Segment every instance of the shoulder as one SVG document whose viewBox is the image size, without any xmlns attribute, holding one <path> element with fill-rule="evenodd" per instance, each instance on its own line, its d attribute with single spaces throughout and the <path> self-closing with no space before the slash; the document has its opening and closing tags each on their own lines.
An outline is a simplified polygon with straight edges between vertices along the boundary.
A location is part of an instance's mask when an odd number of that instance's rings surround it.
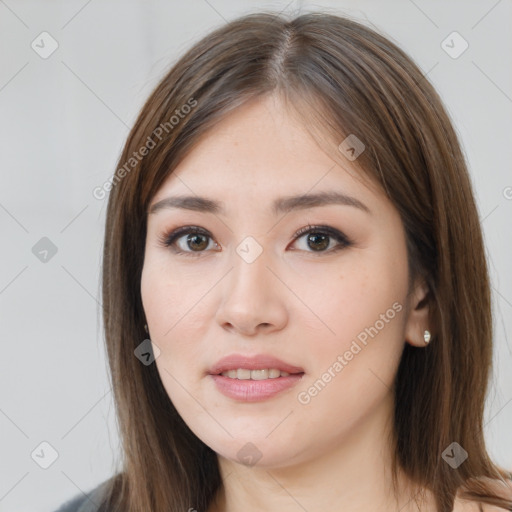
<svg viewBox="0 0 512 512">
<path fill-rule="evenodd" d="M 504 512 L 504 509 L 485 503 L 474 501 L 470 501 L 456 498 L 454 503 L 454 507 L 452 512 Z"/>
<path fill-rule="evenodd" d="M 460 497 L 456 497 L 454 502 L 454 506 L 452 512 L 482 512 L 481 505 L 477 502 L 459 498 Z"/>
<path fill-rule="evenodd" d="M 85 494 L 81 492 L 77 494 L 67 501 L 62 504 L 55 512 L 99 512 L 103 496 L 111 480 L 106 480 Z"/>
<path fill-rule="evenodd" d="M 507 509 L 483 502 L 468 500 L 460 497 L 458 492 L 454 504 L 453 512 L 505 512 Z M 481 478 L 482 482 L 484 482 L 489 489 L 497 495 L 512 501 L 512 479 L 506 481 L 494 480 L 487 478 Z"/>
</svg>

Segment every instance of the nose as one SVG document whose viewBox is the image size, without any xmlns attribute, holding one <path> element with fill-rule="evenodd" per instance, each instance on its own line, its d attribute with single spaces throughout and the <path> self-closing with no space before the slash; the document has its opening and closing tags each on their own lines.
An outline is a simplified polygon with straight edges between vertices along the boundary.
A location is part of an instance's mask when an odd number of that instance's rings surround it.
<svg viewBox="0 0 512 512">
<path fill-rule="evenodd" d="M 223 329 L 246 336 L 254 336 L 260 333 L 271 333 L 283 329 L 288 320 L 288 316 L 286 287 L 276 276 L 270 260 L 264 251 L 257 259 L 249 263 L 235 253 L 233 259 L 233 267 L 221 284 L 221 299 L 216 315 L 216 320 Z"/>
</svg>

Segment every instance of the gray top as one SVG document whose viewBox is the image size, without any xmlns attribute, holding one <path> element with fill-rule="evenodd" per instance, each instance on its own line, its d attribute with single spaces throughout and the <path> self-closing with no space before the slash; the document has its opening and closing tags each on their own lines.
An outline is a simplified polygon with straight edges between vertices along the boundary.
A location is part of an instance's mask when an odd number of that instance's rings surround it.
<svg viewBox="0 0 512 512">
<path fill-rule="evenodd" d="M 55 512 L 98 512 L 101 502 L 102 495 L 110 480 L 110 479 L 103 482 L 87 494 L 80 493 L 61 505 Z"/>
</svg>

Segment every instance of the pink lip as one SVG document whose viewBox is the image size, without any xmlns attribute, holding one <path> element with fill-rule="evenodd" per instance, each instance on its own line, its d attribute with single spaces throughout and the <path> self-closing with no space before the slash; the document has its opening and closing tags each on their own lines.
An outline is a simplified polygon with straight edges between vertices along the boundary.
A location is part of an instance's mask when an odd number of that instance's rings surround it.
<svg viewBox="0 0 512 512">
<path fill-rule="evenodd" d="M 269 369 L 273 368 L 290 373 L 304 373 L 304 369 L 286 363 L 281 360 L 269 355 L 263 355 L 246 356 L 239 354 L 233 354 L 221 359 L 211 367 L 208 373 L 213 375 L 217 375 L 225 371 L 241 368 L 253 370 L 264 369 Z"/>
<path fill-rule="evenodd" d="M 285 377 L 279 377 L 274 379 L 260 380 L 242 380 L 234 379 L 220 375 L 211 375 L 219 391 L 228 397 L 239 401 L 254 402 L 265 400 L 270 398 L 281 392 L 290 388 L 297 384 L 302 378 L 303 374 L 296 374 Z"/>
<path fill-rule="evenodd" d="M 296 385 L 302 378 L 304 374 L 304 370 L 299 367 L 291 365 L 271 356 L 265 355 L 246 356 L 235 354 L 221 359 L 210 369 L 209 373 L 214 381 L 219 391 L 226 396 L 239 401 L 252 402 L 260 401 L 268 399 Z M 286 377 L 279 377 L 274 379 L 256 380 L 242 380 L 234 379 L 220 375 L 222 372 L 239 368 L 243 368 L 253 370 L 274 368 L 291 374 Z"/>
</svg>

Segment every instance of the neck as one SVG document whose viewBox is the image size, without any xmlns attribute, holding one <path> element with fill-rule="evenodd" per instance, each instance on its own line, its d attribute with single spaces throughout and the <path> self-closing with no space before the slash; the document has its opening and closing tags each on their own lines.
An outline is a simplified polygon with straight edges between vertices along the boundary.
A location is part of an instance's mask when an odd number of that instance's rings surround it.
<svg viewBox="0 0 512 512">
<path fill-rule="evenodd" d="M 294 512 L 304 510 L 342 510 L 346 512 L 360 512 L 374 510 L 409 512 L 421 510 L 426 512 L 435 510 L 431 496 L 426 494 L 421 504 L 419 490 L 400 472 L 398 476 L 398 487 L 394 493 L 391 475 L 391 459 L 393 448 L 391 433 L 390 407 L 383 407 L 363 424 L 357 425 L 334 447 L 317 456 L 292 465 L 275 467 L 246 466 L 219 456 L 219 464 L 223 485 L 208 512 L 234 512 L 242 510 L 249 512 L 264 510 L 270 512 Z"/>
</svg>

